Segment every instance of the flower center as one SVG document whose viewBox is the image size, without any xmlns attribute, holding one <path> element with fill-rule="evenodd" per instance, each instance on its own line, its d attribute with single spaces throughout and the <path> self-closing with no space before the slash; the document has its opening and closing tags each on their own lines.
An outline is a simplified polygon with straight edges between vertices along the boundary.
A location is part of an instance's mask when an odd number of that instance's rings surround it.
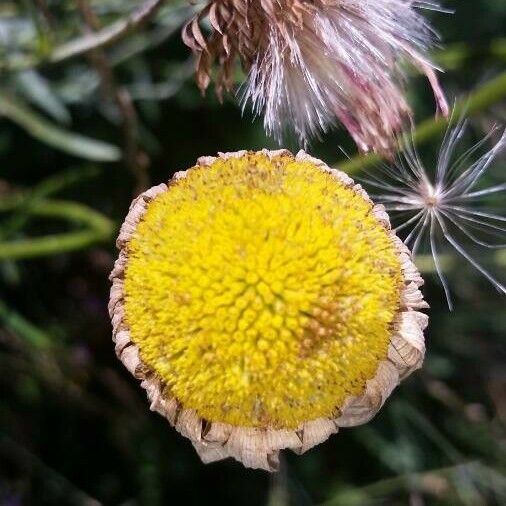
<svg viewBox="0 0 506 506">
<path fill-rule="evenodd" d="M 374 376 L 380 360 L 386 358 L 392 320 L 398 310 L 402 277 L 397 252 L 388 232 L 372 213 L 372 205 L 356 192 L 310 162 L 297 161 L 290 155 L 281 155 L 270 159 L 262 153 L 248 153 L 238 158 L 218 159 L 209 167 L 196 167 L 155 198 L 149 205 L 128 246 L 128 262 L 125 277 L 125 315 L 133 342 L 139 347 L 141 358 L 166 384 L 166 392 L 207 420 L 251 427 L 295 428 L 305 421 L 336 414 L 347 396 L 362 394 L 367 380 Z"/>
</svg>

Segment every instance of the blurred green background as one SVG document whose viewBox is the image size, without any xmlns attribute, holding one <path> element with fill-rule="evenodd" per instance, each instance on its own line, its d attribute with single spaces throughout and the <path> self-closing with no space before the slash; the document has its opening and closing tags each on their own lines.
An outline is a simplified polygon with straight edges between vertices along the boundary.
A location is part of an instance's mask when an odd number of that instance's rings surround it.
<svg viewBox="0 0 506 506">
<path fill-rule="evenodd" d="M 287 453 L 283 472 L 273 477 L 229 461 L 203 466 L 188 441 L 180 437 L 160 415 L 150 413 L 144 392 L 115 357 L 106 309 L 109 286 L 107 278 L 115 258 L 114 237 L 133 197 L 144 187 L 167 180 L 176 171 L 192 166 L 198 156 L 224 151 L 276 146 L 263 133 L 261 122 L 242 112 L 231 96 L 221 106 L 211 92 L 202 99 L 192 79 L 192 58 L 178 37 L 181 25 L 195 7 L 178 0 L 165 1 L 139 28 L 124 23 L 141 5 L 156 4 L 152 0 L 0 0 L 0 505 L 95 505 L 230 504 L 253 505 L 506 505 L 506 380 L 504 334 L 506 322 L 503 298 L 461 259 L 447 255 L 445 262 L 455 299 L 455 312 L 449 313 L 429 261 L 422 257 L 419 265 L 427 271 L 425 293 L 431 305 L 426 366 L 398 389 L 378 416 L 368 425 L 344 431 L 300 458 Z M 468 147 L 506 117 L 506 4 L 504 0 L 448 0 L 444 5 L 457 11 L 453 14 L 434 13 L 430 16 L 445 45 L 434 51 L 434 59 L 447 69 L 441 80 L 451 101 L 479 92 L 467 110 L 472 116 Z M 408 91 L 418 122 L 428 121 L 419 149 L 430 165 L 440 140 L 438 124 L 430 123 L 435 106 L 425 80 L 409 71 Z M 337 166 L 345 159 L 339 146 L 352 156 L 354 148 L 344 131 L 338 129 L 310 147 L 312 153 Z M 504 272 L 505 251 L 480 253 L 480 260 L 496 273 Z M 501 183 L 506 163 L 498 161 L 486 176 L 491 184 Z M 99 40 L 107 43 L 89 52 Z M 362 162 L 343 166 L 361 168 Z"/>
</svg>

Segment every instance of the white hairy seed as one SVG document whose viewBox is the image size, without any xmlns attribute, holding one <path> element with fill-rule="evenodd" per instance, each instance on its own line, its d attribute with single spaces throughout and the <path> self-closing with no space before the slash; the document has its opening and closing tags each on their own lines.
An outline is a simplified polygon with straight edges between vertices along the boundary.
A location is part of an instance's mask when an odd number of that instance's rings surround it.
<svg viewBox="0 0 506 506">
<path fill-rule="evenodd" d="M 406 231 L 405 244 L 412 249 L 414 256 L 426 239 L 450 308 L 452 307 L 449 287 L 441 265 L 437 240 L 439 236 L 491 282 L 500 293 L 506 293 L 506 287 L 481 265 L 463 246 L 460 238 L 468 240 L 473 245 L 488 248 L 505 248 L 506 217 L 482 206 L 486 197 L 506 190 L 504 183 L 486 188 L 477 188 L 481 179 L 493 161 L 506 146 L 506 129 L 502 134 L 498 142 L 487 152 L 473 161 L 472 156 L 491 138 L 492 132 L 460 156 L 455 157 L 455 150 L 465 131 L 466 122 L 461 122 L 457 127 L 447 130 L 433 175 L 427 171 L 413 146 L 407 145 L 394 168 L 384 166 L 379 174 L 371 174 L 363 181 L 385 193 L 374 195 L 375 200 L 384 204 L 387 211 L 397 218 L 396 232 Z"/>
</svg>

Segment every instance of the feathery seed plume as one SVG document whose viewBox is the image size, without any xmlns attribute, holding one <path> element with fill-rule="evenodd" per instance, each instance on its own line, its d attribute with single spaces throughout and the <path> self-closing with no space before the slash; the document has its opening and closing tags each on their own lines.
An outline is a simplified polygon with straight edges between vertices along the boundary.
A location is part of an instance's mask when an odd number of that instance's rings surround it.
<svg viewBox="0 0 506 506">
<path fill-rule="evenodd" d="M 480 156 L 473 159 L 478 151 L 489 139 L 494 131 L 459 156 L 456 151 L 465 131 L 467 122 L 462 120 L 456 127 L 448 128 L 434 170 L 427 170 L 413 146 L 408 143 L 392 169 L 385 165 L 379 173 L 371 173 L 364 181 L 382 193 L 374 195 L 375 200 L 383 204 L 395 220 L 396 232 L 407 231 L 404 241 L 414 255 L 427 244 L 451 310 L 452 306 L 449 286 L 439 259 L 442 249 L 438 244 L 443 242 L 464 258 L 494 285 L 500 293 L 506 294 L 506 286 L 499 281 L 477 261 L 464 245 L 465 240 L 471 245 L 486 248 L 506 248 L 506 217 L 490 207 L 487 197 L 506 193 L 506 183 L 480 188 L 482 179 L 490 165 L 506 147 L 506 129 L 493 147 Z"/>
</svg>

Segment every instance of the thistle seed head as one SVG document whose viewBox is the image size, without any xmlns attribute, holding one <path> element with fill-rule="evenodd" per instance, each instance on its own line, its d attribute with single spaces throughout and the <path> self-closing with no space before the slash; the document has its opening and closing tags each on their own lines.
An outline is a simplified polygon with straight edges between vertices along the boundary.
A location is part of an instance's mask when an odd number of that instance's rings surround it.
<svg viewBox="0 0 506 506">
<path fill-rule="evenodd" d="M 361 150 L 390 154 L 397 134 L 412 114 L 403 92 L 400 62 L 406 59 L 426 74 L 433 88 L 439 110 L 447 115 L 448 109 L 433 67 L 424 54 L 437 37 L 417 8 L 436 9 L 437 3 L 405 0 L 212 0 L 183 29 L 183 40 L 197 55 L 197 81 L 202 92 L 210 85 L 213 65 L 217 63 L 216 89 L 218 96 L 234 87 L 235 62 L 239 60 L 248 77 L 240 95 L 244 107 L 249 103 L 255 114 L 263 114 L 265 130 L 281 142 L 285 131 L 293 130 L 302 145 L 325 132 L 338 121 L 346 128 Z M 213 29 L 207 37 L 201 32 L 200 24 L 207 17 Z"/>
</svg>

